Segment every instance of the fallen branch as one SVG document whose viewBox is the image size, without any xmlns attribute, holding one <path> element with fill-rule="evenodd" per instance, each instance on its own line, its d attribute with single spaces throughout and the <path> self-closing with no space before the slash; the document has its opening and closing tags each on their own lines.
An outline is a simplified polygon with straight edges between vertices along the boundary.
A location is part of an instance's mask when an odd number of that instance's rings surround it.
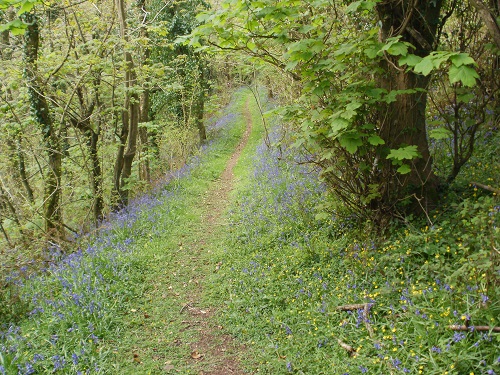
<svg viewBox="0 0 500 375">
<path fill-rule="evenodd" d="M 500 333 L 500 327 L 479 326 L 475 326 L 457 325 L 452 325 L 448 326 L 448 328 L 454 331 L 472 331 L 491 332 L 495 332 Z"/>
<path fill-rule="evenodd" d="M 373 338 L 374 334 L 374 332 L 368 320 L 369 314 L 369 310 L 371 306 L 371 304 L 366 304 L 363 313 L 363 315 L 365 326 L 369 334 L 370 338 Z"/>
<path fill-rule="evenodd" d="M 490 191 L 497 194 L 500 194 L 500 189 L 492 187 L 492 186 L 487 185 L 476 182 L 470 182 L 471 185 L 474 185 L 483 189 L 486 190 Z"/>
<path fill-rule="evenodd" d="M 355 349 L 351 346 L 345 343 L 339 339 L 337 339 L 339 345 L 348 352 L 350 356 L 354 356 L 356 352 L 356 349 Z"/>
<path fill-rule="evenodd" d="M 185 309 L 190 306 L 191 306 L 191 302 L 189 302 L 184 305 L 182 307 L 179 312 L 179 314 L 183 314 L 182 313 L 184 310 Z"/>
<path fill-rule="evenodd" d="M 352 311 L 361 309 L 366 310 L 370 308 L 373 304 L 371 303 L 364 303 L 362 304 L 353 304 L 338 306 L 335 309 L 339 311 Z"/>
</svg>

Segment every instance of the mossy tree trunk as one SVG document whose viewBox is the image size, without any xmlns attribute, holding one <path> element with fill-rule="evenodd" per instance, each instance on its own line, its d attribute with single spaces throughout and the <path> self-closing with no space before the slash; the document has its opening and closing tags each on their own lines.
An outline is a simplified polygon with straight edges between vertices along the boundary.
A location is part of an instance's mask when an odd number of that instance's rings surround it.
<svg viewBox="0 0 500 375">
<path fill-rule="evenodd" d="M 28 25 L 25 35 L 24 42 L 24 54 L 25 64 L 24 75 L 26 82 L 32 111 L 36 122 L 41 130 L 43 138 L 43 144 L 47 157 L 47 166 L 44 178 L 44 205 L 43 209 L 45 222 L 45 228 L 47 235 L 62 239 L 64 236 L 64 228 L 60 203 L 61 197 L 62 155 L 60 148 L 60 141 L 57 131 L 56 126 L 50 113 L 50 109 L 44 91 L 44 87 L 40 84 L 37 72 L 37 64 L 40 40 L 39 25 L 36 15 L 32 13 L 28 13 L 24 15 L 24 20 Z"/>
<path fill-rule="evenodd" d="M 416 145 L 420 156 L 413 162 L 411 172 L 406 175 L 402 175 L 396 172 L 388 160 L 383 167 L 382 180 L 384 187 L 382 192 L 381 209 L 387 210 L 392 208 L 393 204 L 408 197 L 412 198 L 413 208 L 426 210 L 436 204 L 438 180 L 432 171 L 432 161 L 429 150 L 426 129 L 426 117 L 427 95 L 425 91 L 428 87 L 430 77 L 415 74 L 399 68 L 396 59 L 389 57 L 381 63 L 384 73 L 378 78 L 380 86 L 388 91 L 397 90 L 415 90 L 414 93 L 398 95 L 397 100 L 380 108 L 378 117 L 380 135 L 390 149 L 396 149 L 410 145 Z M 408 42 L 416 47 L 414 54 L 423 57 L 435 50 L 437 44 L 436 39 L 437 30 L 440 22 L 440 12 L 444 0 L 429 1 L 425 0 L 390 0 L 378 3 L 377 8 L 378 16 L 382 24 L 380 36 L 383 43 L 390 37 L 401 36 L 402 41 Z"/>
<path fill-rule="evenodd" d="M 129 187 L 128 183 L 132 173 L 132 166 L 137 148 L 137 143 L 140 108 L 140 100 L 139 95 L 134 88 L 137 82 L 137 78 L 134 63 L 131 52 L 128 49 L 128 31 L 126 19 L 126 8 L 124 0 L 116 0 L 116 6 L 120 29 L 120 34 L 123 42 L 125 67 L 124 77 L 125 95 L 124 103 L 121 118 L 122 127 L 120 135 L 120 143 L 116 159 L 114 171 L 114 181 L 115 209 L 128 204 L 129 194 Z"/>
</svg>

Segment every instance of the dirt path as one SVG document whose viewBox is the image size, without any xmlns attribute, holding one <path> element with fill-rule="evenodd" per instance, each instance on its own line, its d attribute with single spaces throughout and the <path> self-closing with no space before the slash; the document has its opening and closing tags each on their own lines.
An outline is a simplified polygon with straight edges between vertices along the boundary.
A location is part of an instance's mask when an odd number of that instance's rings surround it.
<svg viewBox="0 0 500 375">
<path fill-rule="evenodd" d="M 187 328 L 199 331 L 199 341 L 191 344 L 191 360 L 196 362 L 196 367 L 200 368 L 199 375 L 216 375 L 243 374 L 237 355 L 245 348 L 235 343 L 229 335 L 223 333 L 223 327 L 216 326 L 213 317 L 218 307 L 200 307 L 201 295 L 203 291 L 201 287 L 192 297 L 190 302 L 184 306 L 181 312 L 185 314 Z M 207 191 L 200 204 L 202 211 L 202 225 L 199 231 L 197 244 L 193 244 L 193 255 L 203 258 L 202 254 L 213 240 L 214 235 L 218 232 L 217 228 L 223 225 L 223 215 L 229 204 L 229 195 L 234 187 L 234 175 L 233 170 L 239 159 L 242 151 L 247 144 L 252 128 L 252 123 L 248 100 L 245 105 L 244 116 L 246 120 L 246 129 L 242 139 L 227 164 L 224 171 L 211 190 Z M 200 275 L 197 281 L 199 285 L 203 285 L 204 276 Z"/>
</svg>

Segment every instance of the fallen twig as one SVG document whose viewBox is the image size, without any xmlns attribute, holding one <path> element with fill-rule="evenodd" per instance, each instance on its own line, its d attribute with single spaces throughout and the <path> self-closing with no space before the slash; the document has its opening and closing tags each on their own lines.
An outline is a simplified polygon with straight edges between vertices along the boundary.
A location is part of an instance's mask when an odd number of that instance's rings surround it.
<svg viewBox="0 0 500 375">
<path fill-rule="evenodd" d="M 374 332 L 370 324 L 369 323 L 368 316 L 369 318 L 369 310 L 371 306 L 371 304 L 366 304 L 363 313 L 363 317 L 365 325 L 365 326 L 369 334 L 370 338 L 373 338 L 374 334 Z"/>
<path fill-rule="evenodd" d="M 191 305 L 191 302 L 189 302 L 184 305 L 182 307 L 179 312 L 180 315 L 185 309 Z"/>
<path fill-rule="evenodd" d="M 483 189 L 486 190 L 490 191 L 497 194 L 500 194 L 500 189 L 492 187 L 492 186 L 487 185 L 476 182 L 470 182 L 471 185 L 474 185 Z"/>
<path fill-rule="evenodd" d="M 448 328 L 455 331 L 479 331 L 484 332 L 486 331 L 491 332 L 495 332 L 500 333 L 500 327 L 479 326 L 475 326 L 457 325 L 449 325 Z"/>
<path fill-rule="evenodd" d="M 356 351 L 353 347 L 345 343 L 339 339 L 337 339 L 339 345 L 348 352 L 349 352 L 350 356 L 351 356 L 355 355 Z"/>
<path fill-rule="evenodd" d="M 361 304 L 353 304 L 338 306 L 335 309 L 339 311 L 350 311 L 362 309 L 368 309 L 374 304 L 370 303 L 365 303 Z"/>
</svg>

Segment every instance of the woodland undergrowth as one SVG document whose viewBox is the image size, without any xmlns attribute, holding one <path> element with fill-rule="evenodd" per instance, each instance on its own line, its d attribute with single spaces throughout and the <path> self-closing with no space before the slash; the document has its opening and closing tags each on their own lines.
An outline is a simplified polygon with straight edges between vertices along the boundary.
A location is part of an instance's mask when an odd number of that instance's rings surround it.
<svg viewBox="0 0 500 375">
<path fill-rule="evenodd" d="M 235 198 L 237 203 L 230 215 L 230 233 L 219 256 L 224 270 L 214 278 L 215 293 L 225 293 L 226 303 L 221 322 L 252 348 L 247 365 L 259 373 L 274 374 L 500 374 L 500 321 L 499 276 L 500 208 L 498 196 L 468 183 L 477 180 L 498 184 L 500 176 L 499 165 L 494 163 L 499 133 L 486 135 L 477 154 L 443 198 L 439 208 L 428 214 L 430 221 L 411 217 L 394 224 L 385 239 L 372 234 L 370 224 L 358 222 L 354 216 L 338 212 L 323 220 L 317 209 L 325 199 L 325 190 L 318 182 L 317 172 L 297 162 L 296 152 L 286 148 L 282 133 L 277 130 L 271 136 L 273 147 L 259 146 L 247 181 Z"/>
</svg>

